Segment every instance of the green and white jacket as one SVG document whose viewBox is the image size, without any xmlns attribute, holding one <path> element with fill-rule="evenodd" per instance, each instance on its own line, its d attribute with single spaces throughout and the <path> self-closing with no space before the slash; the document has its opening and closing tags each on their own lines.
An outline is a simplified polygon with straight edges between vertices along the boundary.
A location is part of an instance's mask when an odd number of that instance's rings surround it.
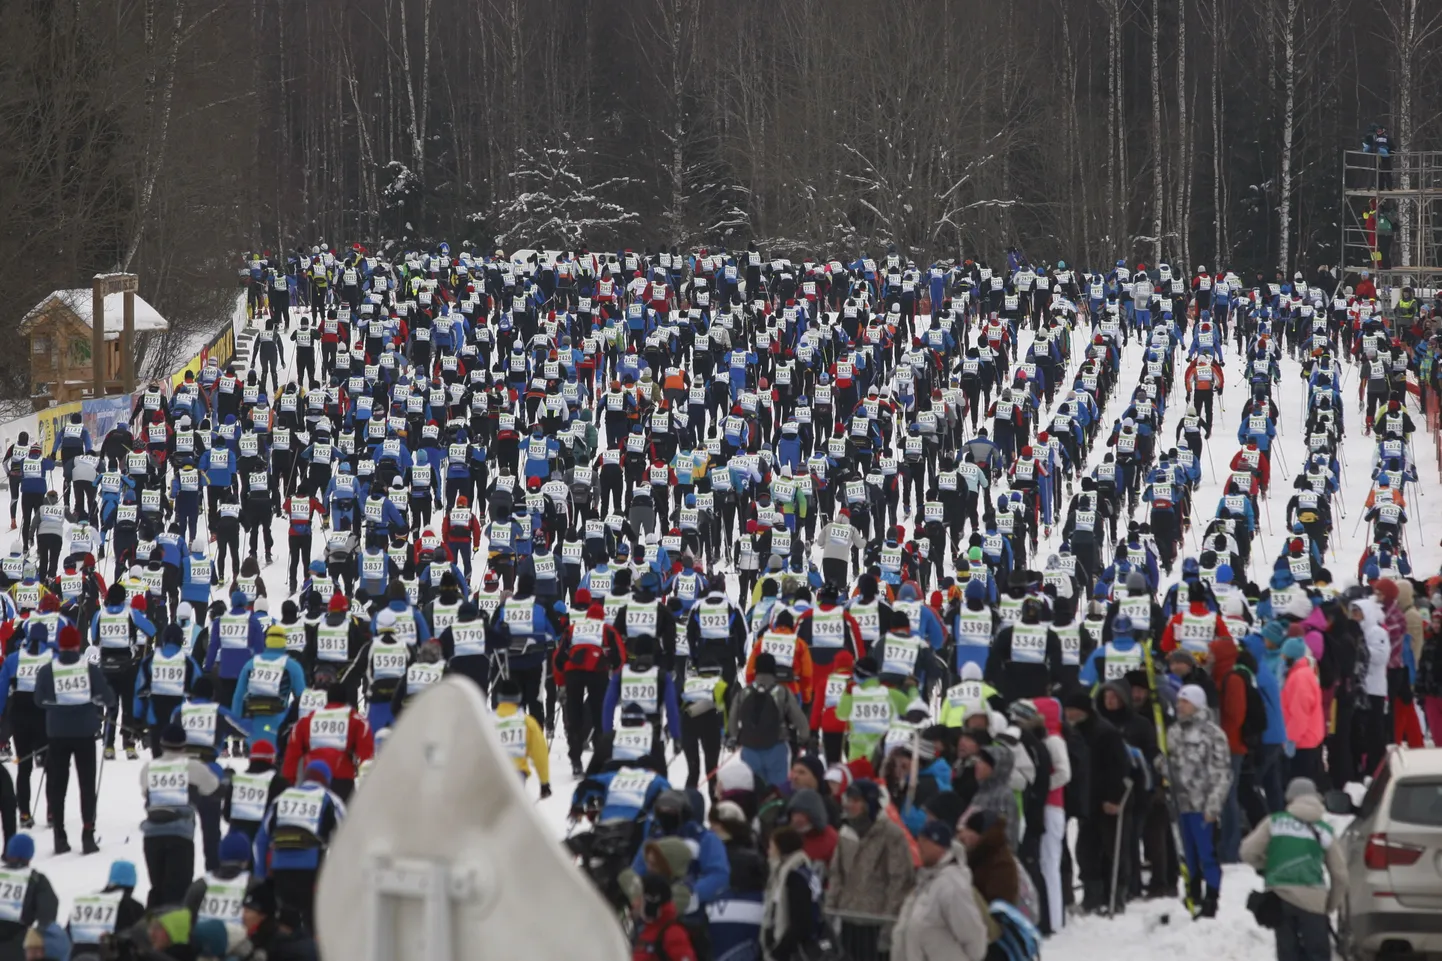
<svg viewBox="0 0 1442 961">
<path fill-rule="evenodd" d="M 1338 907 L 1348 884 L 1345 857 L 1330 825 L 1325 822 L 1322 800 L 1319 795 L 1305 795 L 1290 801 L 1286 810 L 1273 815 L 1261 823 L 1244 839 L 1241 850 L 1242 859 L 1263 875 L 1267 889 L 1274 891 L 1285 901 L 1305 911 L 1316 913 L 1329 913 Z"/>
</svg>

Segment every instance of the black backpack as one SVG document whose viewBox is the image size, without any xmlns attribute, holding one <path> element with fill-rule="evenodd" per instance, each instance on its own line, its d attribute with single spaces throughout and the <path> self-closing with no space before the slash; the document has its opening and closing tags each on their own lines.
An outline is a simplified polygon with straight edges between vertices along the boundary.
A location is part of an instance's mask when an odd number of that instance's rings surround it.
<svg viewBox="0 0 1442 961">
<path fill-rule="evenodd" d="M 1232 671 L 1232 675 L 1240 676 L 1244 683 L 1246 700 L 1246 708 L 1241 730 L 1242 741 L 1250 753 L 1259 751 L 1268 722 L 1265 703 L 1257 686 L 1254 672 L 1246 666 L 1240 665 Z"/>
<path fill-rule="evenodd" d="M 737 720 L 738 742 L 743 747 L 758 749 L 768 749 L 783 741 L 783 719 L 776 692 L 780 689 L 764 690 L 758 687 L 752 687 L 747 691 L 738 708 Z"/>
</svg>

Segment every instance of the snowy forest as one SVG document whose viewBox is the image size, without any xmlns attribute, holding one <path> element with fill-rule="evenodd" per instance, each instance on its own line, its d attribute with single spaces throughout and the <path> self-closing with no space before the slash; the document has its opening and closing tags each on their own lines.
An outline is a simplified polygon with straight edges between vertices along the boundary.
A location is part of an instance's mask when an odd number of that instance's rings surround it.
<svg viewBox="0 0 1442 961">
<path fill-rule="evenodd" d="M 242 251 L 304 244 L 468 239 L 485 248 L 587 244 L 593 247 L 719 246 L 756 240 L 780 255 L 893 243 L 916 258 L 998 254 L 1012 244 L 1037 257 L 1094 264 L 1125 256 L 1257 269 L 1335 262 L 1342 153 L 1379 122 L 1403 148 L 1442 148 L 1439 0 L 508 0 L 0 0 L 10 43 L 0 65 L 0 252 L 18 293 L 3 323 L 11 326 L 43 294 L 116 266 L 141 273 L 143 293 L 183 330 L 219 310 Z"/>
</svg>

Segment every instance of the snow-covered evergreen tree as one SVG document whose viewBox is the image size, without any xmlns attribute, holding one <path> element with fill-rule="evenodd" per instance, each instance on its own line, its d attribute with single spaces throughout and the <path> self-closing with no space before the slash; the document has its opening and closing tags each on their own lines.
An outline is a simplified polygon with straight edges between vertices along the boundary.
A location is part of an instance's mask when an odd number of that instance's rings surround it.
<svg viewBox="0 0 1442 961">
<path fill-rule="evenodd" d="M 484 215 L 477 217 L 493 227 L 497 244 L 504 246 L 520 243 L 536 246 L 574 247 L 582 244 L 603 247 L 618 239 L 623 230 L 641 223 L 639 214 L 613 199 L 635 183 L 635 178 L 624 176 L 603 177 L 591 138 L 576 140 L 564 132 L 556 145 L 518 151 L 516 168 L 509 173 L 509 191 L 492 203 Z"/>
</svg>

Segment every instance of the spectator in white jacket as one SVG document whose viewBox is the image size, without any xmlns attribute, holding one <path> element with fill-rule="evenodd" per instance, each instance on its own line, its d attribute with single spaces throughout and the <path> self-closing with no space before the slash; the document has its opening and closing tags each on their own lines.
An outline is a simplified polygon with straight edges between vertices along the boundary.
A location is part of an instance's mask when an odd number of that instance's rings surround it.
<svg viewBox="0 0 1442 961">
<path fill-rule="evenodd" d="M 1360 626 L 1365 644 L 1366 670 L 1363 681 L 1363 689 L 1368 701 L 1367 710 L 1363 712 L 1363 735 L 1360 753 L 1364 758 L 1362 770 L 1370 771 L 1375 769 L 1391 740 L 1392 732 L 1387 722 L 1388 682 L 1387 671 L 1391 650 L 1390 638 L 1384 623 L 1384 613 L 1379 603 L 1372 596 L 1352 600 L 1348 608 L 1348 616 Z"/>
<path fill-rule="evenodd" d="M 1062 709 L 1059 701 L 1049 696 L 1028 701 L 1019 701 L 1012 705 L 1012 716 L 1043 740 L 1051 766 L 1044 816 L 1045 820 L 1039 855 L 1041 876 L 1045 889 L 1046 916 L 1040 925 L 1045 933 L 1053 933 L 1061 930 L 1064 912 L 1062 870 L 1062 852 L 1066 835 L 1065 788 L 1070 782 L 1072 774 L 1069 755 L 1062 731 Z"/>
<path fill-rule="evenodd" d="M 988 935 L 986 916 L 974 888 L 964 849 L 955 841 L 952 829 L 941 821 L 928 821 L 917 835 L 917 847 L 921 862 L 915 886 L 903 903 L 893 930 L 891 958 L 895 961 L 926 961 L 943 958 L 959 961 L 983 961 L 987 955 Z"/>
</svg>

